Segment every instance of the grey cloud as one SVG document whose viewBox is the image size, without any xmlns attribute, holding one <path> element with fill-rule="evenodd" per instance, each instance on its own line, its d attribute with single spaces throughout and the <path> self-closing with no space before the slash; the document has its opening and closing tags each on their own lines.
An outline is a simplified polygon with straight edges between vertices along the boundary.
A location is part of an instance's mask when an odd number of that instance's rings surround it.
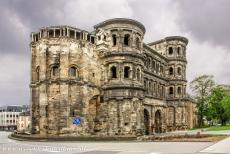
<svg viewBox="0 0 230 154">
<path fill-rule="evenodd" d="M 130 17 L 132 13 L 126 1 L 120 0 L 113 1 L 95 0 L 93 2 L 90 0 L 68 0 L 70 1 L 62 0 L 23 0 L 4 0 L 0 2 L 0 32 L 1 36 L 0 41 L 0 55 L 1 53 L 0 62 L 0 97 L 1 99 L 0 104 L 29 104 L 29 86 L 30 72 L 29 74 L 30 63 L 29 36 L 31 31 L 36 31 L 41 27 L 53 25 L 71 25 L 88 30 L 92 30 L 94 24 L 108 18 L 121 17 L 126 13 L 126 17 Z"/>
<path fill-rule="evenodd" d="M 197 40 L 204 42 L 210 41 L 212 43 L 216 45 L 220 45 L 230 49 L 230 22 L 229 18 L 230 12 L 230 1 L 228 0 L 177 0 L 179 14 L 178 19 L 179 25 L 181 26 L 183 31 L 188 32 L 195 36 Z"/>
<path fill-rule="evenodd" d="M 71 25 L 83 29 L 91 31 L 94 25 L 109 18 L 122 17 L 133 18 L 141 22 L 145 25 L 147 31 L 145 37 L 145 42 L 155 41 L 169 35 L 185 35 L 191 40 L 188 47 L 188 79 L 190 80 L 199 73 L 210 73 L 216 75 L 218 81 L 222 81 L 230 84 L 228 77 L 230 73 L 226 66 L 230 66 L 230 56 L 227 52 L 230 48 L 230 36 L 229 32 L 230 22 L 228 19 L 230 8 L 230 1 L 226 0 L 191 0 L 193 1 L 185 0 L 129 0 L 61 0 L 1 0 L 0 3 L 0 55 L 0 97 L 1 99 L 0 104 L 29 104 L 30 54 L 29 45 L 29 34 L 33 31 L 37 31 L 40 27 L 52 25 Z M 216 60 L 211 63 L 206 60 L 217 58 L 216 54 L 219 54 L 221 58 L 225 58 L 225 60 Z M 225 49 L 216 48 L 218 45 L 227 48 Z"/>
</svg>

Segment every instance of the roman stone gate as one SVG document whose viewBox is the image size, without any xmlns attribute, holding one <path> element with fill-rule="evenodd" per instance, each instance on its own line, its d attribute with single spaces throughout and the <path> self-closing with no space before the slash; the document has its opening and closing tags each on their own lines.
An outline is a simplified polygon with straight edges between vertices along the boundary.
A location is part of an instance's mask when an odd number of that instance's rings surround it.
<svg viewBox="0 0 230 154">
<path fill-rule="evenodd" d="M 94 32 L 89 32 L 70 26 L 55 26 L 43 27 L 36 32 L 31 33 L 31 40 L 30 44 L 31 52 L 31 81 L 30 85 L 31 91 L 31 133 L 40 135 L 71 136 L 86 136 L 90 135 L 107 136 L 131 136 L 150 135 L 153 133 L 159 133 L 192 127 L 189 123 L 193 122 L 195 111 L 186 94 L 186 67 L 187 63 L 186 56 L 186 47 L 189 41 L 185 37 L 177 36 L 171 36 L 148 44 L 143 42 L 146 30 L 143 24 L 135 20 L 122 18 L 117 18 L 104 21 L 94 26 Z M 75 123 L 76 120 L 81 121 Z"/>
</svg>

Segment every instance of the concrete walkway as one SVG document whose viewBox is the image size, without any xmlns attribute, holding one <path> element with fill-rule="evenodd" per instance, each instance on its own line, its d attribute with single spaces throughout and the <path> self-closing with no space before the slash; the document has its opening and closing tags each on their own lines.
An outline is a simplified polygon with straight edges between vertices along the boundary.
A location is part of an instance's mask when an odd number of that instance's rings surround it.
<svg viewBox="0 0 230 154">
<path fill-rule="evenodd" d="M 198 132 L 202 134 L 223 134 L 230 135 L 230 130 L 226 130 L 216 131 L 208 131 L 204 129 L 204 130 L 199 129 L 197 130 L 192 130 L 178 131 L 165 133 L 165 135 L 174 134 L 197 134 Z"/>
<path fill-rule="evenodd" d="M 199 152 L 202 153 L 206 153 L 204 154 L 208 153 L 223 154 L 230 154 L 230 137 L 229 137 L 225 139 L 213 145 L 212 145 L 205 149 Z"/>
</svg>

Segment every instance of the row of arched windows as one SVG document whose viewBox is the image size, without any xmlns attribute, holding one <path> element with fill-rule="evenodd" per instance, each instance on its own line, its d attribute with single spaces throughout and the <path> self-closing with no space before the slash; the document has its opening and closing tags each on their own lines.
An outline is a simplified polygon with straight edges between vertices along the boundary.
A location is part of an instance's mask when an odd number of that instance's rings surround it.
<svg viewBox="0 0 230 154">
<path fill-rule="evenodd" d="M 175 48 L 171 47 L 169 47 L 168 50 L 168 55 L 172 55 L 176 52 L 178 56 L 179 55 L 182 55 L 182 48 L 180 47 Z M 177 51 L 175 51 L 175 50 L 176 50 Z"/>
<path fill-rule="evenodd" d="M 79 32 L 78 30 L 70 28 L 71 27 L 65 27 L 61 28 L 59 27 L 55 27 L 57 28 L 53 28 L 43 29 L 37 33 L 32 34 L 32 41 L 36 42 L 43 37 L 56 38 L 63 37 L 67 37 L 72 38 L 77 40 L 81 40 L 83 39 L 89 41 L 93 44 L 94 44 L 94 40 L 95 40 L 94 36 L 85 32 Z"/>
<path fill-rule="evenodd" d="M 59 76 L 59 72 L 60 72 L 59 66 L 55 65 L 51 67 L 51 69 L 50 73 L 51 77 L 57 77 Z M 71 66 L 69 69 L 69 77 L 78 77 L 78 72 L 76 67 L 75 66 Z M 36 69 L 36 81 L 39 81 L 40 79 L 40 66 L 37 66 Z"/>
<path fill-rule="evenodd" d="M 176 69 L 177 76 L 178 75 L 182 75 L 182 70 L 180 66 L 179 65 Z M 169 75 L 174 75 L 174 68 L 173 67 L 169 67 Z"/>
<path fill-rule="evenodd" d="M 145 79 L 144 82 L 144 86 L 146 90 L 146 93 L 149 95 L 151 95 L 159 97 L 164 97 L 165 95 L 165 85 L 151 81 L 147 81 L 147 79 Z"/>
<path fill-rule="evenodd" d="M 131 38 L 129 34 L 125 34 L 124 36 L 123 43 L 125 46 L 130 46 L 131 44 Z M 112 40 L 113 46 L 116 46 L 117 44 L 117 35 L 116 34 L 112 34 Z M 136 37 L 135 42 L 136 47 L 139 49 L 140 47 L 140 41 L 139 37 Z"/>
<path fill-rule="evenodd" d="M 131 67 L 129 66 L 124 66 L 123 73 L 123 78 L 127 79 L 132 78 L 131 75 Z M 117 68 L 116 66 L 112 66 L 110 69 L 110 75 L 112 79 L 114 79 L 118 78 L 118 73 Z M 136 68 L 136 71 L 133 71 L 133 76 L 136 76 L 137 80 L 140 80 L 141 78 L 141 72 L 139 68 Z"/>
<path fill-rule="evenodd" d="M 169 93 L 170 97 L 172 95 L 174 95 L 174 87 L 169 87 Z M 182 88 L 181 87 L 177 87 L 177 89 L 176 93 L 179 95 L 183 94 L 182 93 Z"/>
<path fill-rule="evenodd" d="M 161 62 L 157 62 L 156 60 L 152 60 L 152 58 L 148 57 L 150 58 L 147 58 L 146 62 L 145 60 L 145 64 L 147 68 L 147 69 L 157 74 L 164 75 L 165 75 L 164 66 Z"/>
</svg>

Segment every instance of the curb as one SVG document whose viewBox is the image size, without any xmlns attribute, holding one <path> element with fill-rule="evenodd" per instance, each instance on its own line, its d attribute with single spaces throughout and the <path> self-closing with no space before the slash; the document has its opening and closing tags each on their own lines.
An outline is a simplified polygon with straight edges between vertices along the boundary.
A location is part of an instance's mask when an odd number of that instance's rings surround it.
<svg viewBox="0 0 230 154">
<path fill-rule="evenodd" d="M 137 141 L 136 138 L 137 137 L 101 137 L 97 136 L 89 137 L 80 136 L 72 137 L 65 136 L 49 137 L 36 137 L 21 135 L 11 134 L 7 137 L 10 139 L 16 140 L 19 141 L 29 141 L 40 142 L 57 141 L 57 142 L 62 141 L 90 141 L 88 142 L 96 141 L 94 142 L 103 141 L 101 142 L 106 141 Z"/>
</svg>

